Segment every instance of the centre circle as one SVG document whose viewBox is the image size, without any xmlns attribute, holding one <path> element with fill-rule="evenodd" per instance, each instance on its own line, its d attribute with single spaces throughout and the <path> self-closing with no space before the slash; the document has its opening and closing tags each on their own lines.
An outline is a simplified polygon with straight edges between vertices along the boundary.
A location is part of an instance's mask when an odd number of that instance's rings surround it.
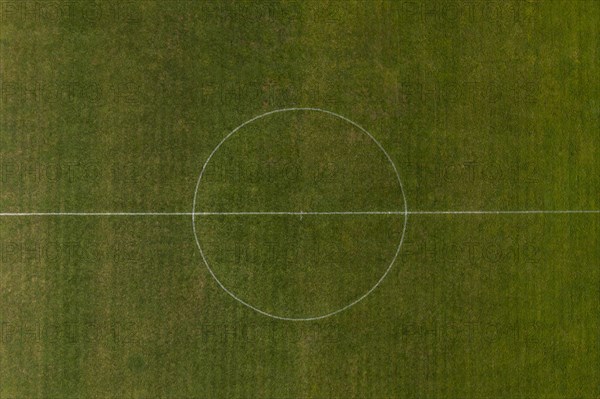
<svg viewBox="0 0 600 399">
<path fill-rule="evenodd" d="M 286 108 L 263 113 L 241 124 L 225 136 L 209 155 L 200 172 L 194 192 L 192 215 L 193 233 L 202 259 L 211 275 L 221 288 L 240 303 L 266 316 L 286 320 L 314 320 L 329 317 L 352 307 L 373 292 L 387 276 L 399 255 L 406 229 L 408 213 L 406 199 L 399 173 L 391 157 L 371 133 L 350 119 L 333 112 L 317 108 Z"/>
</svg>

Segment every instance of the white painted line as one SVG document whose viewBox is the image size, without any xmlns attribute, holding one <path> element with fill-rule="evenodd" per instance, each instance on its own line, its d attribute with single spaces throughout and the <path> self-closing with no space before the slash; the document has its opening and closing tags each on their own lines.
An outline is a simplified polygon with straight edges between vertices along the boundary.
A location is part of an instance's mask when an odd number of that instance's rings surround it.
<svg viewBox="0 0 600 399">
<path fill-rule="evenodd" d="M 0 213 L 0 217 L 18 217 L 41 216 L 152 216 L 217 216 L 288 215 L 296 215 L 300 216 L 309 215 L 416 215 L 510 215 L 533 214 L 600 214 L 600 210 L 465 210 L 463 211 L 353 211 L 333 211 L 313 212 L 309 211 L 293 212 L 278 211 L 272 212 L 267 211 L 247 212 L 167 212 L 8 212 Z"/>
<path fill-rule="evenodd" d="M 408 214 L 415 215 L 501 215 L 508 214 L 506 215 L 525 214 L 596 214 L 600 213 L 600 210 L 505 210 L 473 210 L 471 211 L 467 210 L 465 211 L 409 211 Z"/>
<path fill-rule="evenodd" d="M 286 212 L 284 211 L 280 212 L 274 211 L 276 212 L 196 212 L 195 215 L 198 216 L 229 215 L 296 215 L 300 216 L 309 215 L 404 215 L 405 211 L 327 211 L 319 212 L 317 211 L 313 212 L 309 211 L 293 212 Z"/>
<path fill-rule="evenodd" d="M 196 216 L 231 215 L 319 215 L 409 215 L 475 215 L 498 214 L 573 214 L 600 213 L 600 210 L 524 210 L 506 211 L 498 210 L 484 211 L 477 210 L 471 211 L 467 210 L 465 211 L 377 211 L 364 211 L 312 212 L 199 212 L 195 213 Z"/>
<path fill-rule="evenodd" d="M 21 216 L 21 217 L 36 216 L 190 216 L 192 213 L 178 212 L 6 212 L 4 213 L 0 213 L 0 217 Z"/>
<path fill-rule="evenodd" d="M 192 228 L 198 249 L 204 262 L 212 276 L 222 289 L 238 302 L 266 316 L 277 319 L 295 321 L 307 321 L 321 319 L 332 316 L 349 308 L 361 301 L 369 295 L 378 287 L 388 274 L 400 252 L 406 231 L 408 217 L 407 213 L 408 207 L 404 190 L 399 173 L 391 157 L 375 137 L 365 129 L 353 121 L 343 116 L 336 113 L 318 108 L 306 107 L 295 107 L 275 110 L 261 114 L 241 124 L 225 136 L 213 150 L 208 157 L 201 170 L 195 187 L 192 205 Z M 276 315 L 260 309 L 237 296 L 221 282 L 211 268 L 209 263 L 205 255 L 199 238 L 196 229 L 195 217 L 197 216 L 196 209 L 198 191 L 205 171 L 213 156 L 228 139 L 245 126 L 257 120 L 273 114 L 297 111 L 310 111 L 323 113 L 342 120 L 352 125 L 367 135 L 385 156 L 394 172 L 400 189 L 404 205 L 402 225 L 402 233 L 393 257 L 388 267 L 380 278 L 370 289 L 354 300 L 346 305 L 338 309 L 325 314 L 308 317 L 291 317 Z M 301 219 L 307 212 L 300 212 Z"/>
</svg>

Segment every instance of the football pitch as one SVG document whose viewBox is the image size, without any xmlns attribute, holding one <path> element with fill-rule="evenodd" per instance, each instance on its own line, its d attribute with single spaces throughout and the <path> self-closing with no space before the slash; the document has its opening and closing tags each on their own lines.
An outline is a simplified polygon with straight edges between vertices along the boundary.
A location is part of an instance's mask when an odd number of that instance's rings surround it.
<svg viewBox="0 0 600 399">
<path fill-rule="evenodd" d="M 593 0 L 313 1 L 23 1 L 0 1 L 0 399 L 201 399 L 236 398 L 293 399 L 399 398 L 550 399 L 600 398 L 600 2 Z"/>
</svg>

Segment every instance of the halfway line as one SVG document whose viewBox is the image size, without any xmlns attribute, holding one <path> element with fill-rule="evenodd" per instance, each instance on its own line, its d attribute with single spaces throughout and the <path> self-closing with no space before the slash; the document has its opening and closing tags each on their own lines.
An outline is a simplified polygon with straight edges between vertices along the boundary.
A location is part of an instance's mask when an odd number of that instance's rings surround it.
<svg viewBox="0 0 600 399">
<path fill-rule="evenodd" d="M 495 210 L 485 211 L 473 210 L 471 211 L 409 211 L 408 214 L 415 215 L 486 215 L 515 214 L 596 214 L 600 213 L 600 210 L 508 210 L 510 211 Z"/>
<path fill-rule="evenodd" d="M 195 212 L 89 212 L 8 212 L 0 213 L 0 217 L 18 217 L 41 216 L 193 216 L 219 216 L 266 215 L 295 215 L 299 216 L 310 215 L 416 215 L 499 215 L 522 214 L 600 214 L 600 210 L 510 210 L 506 211 L 502 210 L 466 210 L 464 211 L 355 211 L 333 211 L 329 212 L 325 211 L 321 212 L 316 211 L 278 212 Z"/>
<path fill-rule="evenodd" d="M 0 213 L 0 217 L 9 216 L 176 216 L 185 215 L 190 216 L 193 214 L 189 212 L 181 212 L 16 212 L 12 213 L 8 212 L 9 213 Z"/>
</svg>

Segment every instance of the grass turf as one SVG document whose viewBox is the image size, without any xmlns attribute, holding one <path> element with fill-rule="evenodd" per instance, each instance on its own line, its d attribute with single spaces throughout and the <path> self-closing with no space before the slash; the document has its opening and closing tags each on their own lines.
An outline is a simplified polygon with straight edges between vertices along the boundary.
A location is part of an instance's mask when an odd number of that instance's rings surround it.
<svg viewBox="0 0 600 399">
<path fill-rule="evenodd" d="M 319 107 L 344 115 L 370 131 L 398 165 L 410 210 L 600 209 L 598 22 L 600 3 L 593 1 L 309 2 L 58 2 L 1 2 L 0 212 L 89 211 L 190 212 L 197 176 L 211 151 L 233 128 L 261 113 L 292 106 Z M 0 398 L 460 398 L 594 398 L 600 396 L 600 220 L 596 214 L 579 215 L 409 215 L 404 245 L 391 272 L 374 293 L 347 311 L 319 321 L 293 322 L 270 319 L 234 301 L 212 279 L 196 249 L 189 216 L 121 217 L 0 218 L 0 322 Z M 390 260 L 401 216 L 336 218 L 262 217 L 254 220 L 238 216 L 201 218 L 200 235 L 210 244 L 206 252 L 229 288 L 267 310 L 304 315 L 332 310 L 372 285 Z M 250 127 L 215 155 L 213 174 L 207 176 L 202 205 L 225 210 L 348 210 L 338 208 L 399 205 L 381 156 L 369 146 L 331 140 L 348 126 L 299 116 L 293 121 L 275 117 Z M 293 135 L 313 138 L 304 143 Z"/>
</svg>

